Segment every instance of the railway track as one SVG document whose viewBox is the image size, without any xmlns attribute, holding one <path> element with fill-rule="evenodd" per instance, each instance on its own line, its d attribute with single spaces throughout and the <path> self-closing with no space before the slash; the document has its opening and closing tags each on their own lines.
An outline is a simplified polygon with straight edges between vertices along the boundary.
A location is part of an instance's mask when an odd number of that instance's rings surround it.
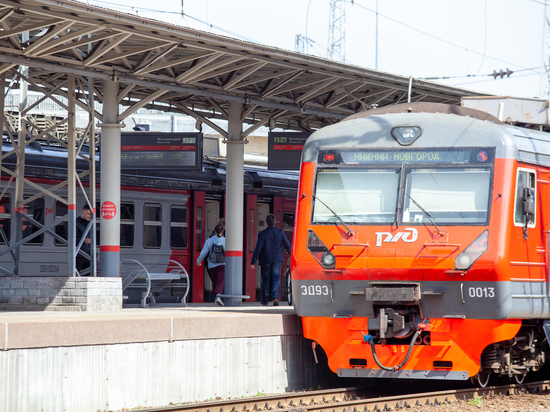
<svg viewBox="0 0 550 412">
<path fill-rule="evenodd" d="M 187 404 L 160 408 L 142 409 L 140 411 L 155 412 L 253 412 L 259 411 L 290 412 L 306 411 L 311 412 L 374 412 L 393 411 L 410 408 L 414 406 L 451 404 L 459 400 L 465 400 L 517 394 L 521 391 L 526 391 L 530 393 L 540 393 L 550 390 L 550 380 L 520 384 L 512 384 L 500 386 L 490 386 L 483 388 L 476 388 L 386 396 L 372 395 L 373 388 L 346 388 L 311 391 L 259 397 Z"/>
</svg>

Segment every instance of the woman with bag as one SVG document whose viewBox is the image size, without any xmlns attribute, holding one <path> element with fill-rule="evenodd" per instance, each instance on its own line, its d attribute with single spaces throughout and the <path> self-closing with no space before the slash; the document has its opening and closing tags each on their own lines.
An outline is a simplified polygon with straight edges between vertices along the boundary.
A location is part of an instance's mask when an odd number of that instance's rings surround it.
<svg viewBox="0 0 550 412">
<path fill-rule="evenodd" d="M 208 255 L 208 272 L 213 284 L 213 292 L 216 297 L 215 302 L 217 306 L 224 306 L 224 303 L 218 295 L 223 294 L 225 275 L 225 245 L 224 228 L 222 224 L 217 224 L 214 229 L 215 235 L 207 239 L 197 260 L 197 265 L 200 266 L 203 259 Z"/>
</svg>

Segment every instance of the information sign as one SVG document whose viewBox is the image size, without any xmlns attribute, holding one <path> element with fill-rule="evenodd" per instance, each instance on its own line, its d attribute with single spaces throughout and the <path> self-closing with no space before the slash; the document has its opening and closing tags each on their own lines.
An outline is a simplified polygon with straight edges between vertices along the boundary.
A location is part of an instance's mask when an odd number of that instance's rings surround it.
<svg viewBox="0 0 550 412">
<path fill-rule="evenodd" d="M 202 133 L 179 132 L 175 133 L 151 132 L 123 132 L 121 136 L 121 169 L 158 169 L 185 170 L 202 170 Z"/>
<path fill-rule="evenodd" d="M 301 156 L 303 147 L 307 139 L 312 134 L 309 132 L 270 132 L 268 135 L 268 170 L 299 170 L 300 166 Z"/>
</svg>

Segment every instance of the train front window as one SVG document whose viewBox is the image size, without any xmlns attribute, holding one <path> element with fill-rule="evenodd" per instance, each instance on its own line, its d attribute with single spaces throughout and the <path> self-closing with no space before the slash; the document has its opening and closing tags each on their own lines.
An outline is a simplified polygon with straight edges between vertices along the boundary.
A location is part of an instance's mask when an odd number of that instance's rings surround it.
<svg viewBox="0 0 550 412">
<path fill-rule="evenodd" d="M 313 215 L 313 223 L 331 223 L 340 224 L 334 213 L 341 217 L 345 223 L 391 223 L 396 221 L 397 200 L 399 181 L 399 171 L 394 169 L 323 169 L 318 172 L 315 195 L 319 201 L 315 201 Z M 326 206 L 333 210 L 333 214 Z"/>
<path fill-rule="evenodd" d="M 419 223 L 430 222 L 426 212 L 432 217 L 436 224 L 473 224 L 486 223 L 488 219 L 489 199 L 491 180 L 491 172 L 489 168 L 462 168 L 428 169 L 413 168 L 407 171 L 403 213 L 403 223 Z"/>
</svg>

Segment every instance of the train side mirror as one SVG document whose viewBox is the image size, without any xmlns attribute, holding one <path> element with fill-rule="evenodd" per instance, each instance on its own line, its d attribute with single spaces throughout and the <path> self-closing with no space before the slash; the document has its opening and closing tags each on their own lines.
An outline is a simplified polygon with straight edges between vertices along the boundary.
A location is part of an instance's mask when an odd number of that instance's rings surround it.
<svg viewBox="0 0 550 412">
<path fill-rule="evenodd" d="M 523 205 L 523 215 L 526 216 L 526 223 L 530 223 L 534 220 L 535 208 L 535 188 L 523 188 L 522 207 Z"/>
</svg>

